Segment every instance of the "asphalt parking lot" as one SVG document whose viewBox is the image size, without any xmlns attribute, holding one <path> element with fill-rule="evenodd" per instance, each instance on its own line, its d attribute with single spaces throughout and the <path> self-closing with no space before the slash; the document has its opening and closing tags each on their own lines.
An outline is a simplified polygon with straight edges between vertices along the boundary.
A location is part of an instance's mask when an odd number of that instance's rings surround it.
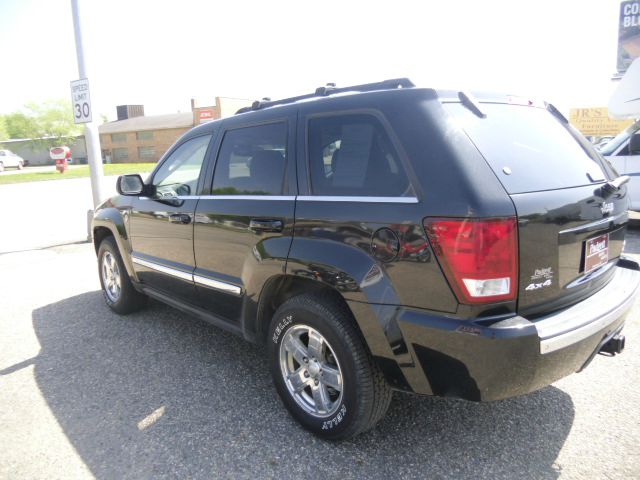
<svg viewBox="0 0 640 480">
<path fill-rule="evenodd" d="M 623 479 L 640 478 L 640 321 L 637 301 L 626 325 L 627 350 L 615 358 L 597 357 L 588 369 L 528 396 L 486 404 L 396 394 L 385 419 L 372 431 L 348 442 L 332 443 L 321 441 L 304 431 L 287 414 L 272 386 L 261 348 L 153 301 L 148 310 L 122 318 L 112 313 L 103 303 L 91 244 L 78 244 L 0 255 L 0 479 L 136 478 L 450 478 Z M 626 251 L 640 259 L 640 230 L 630 232 Z"/>
</svg>

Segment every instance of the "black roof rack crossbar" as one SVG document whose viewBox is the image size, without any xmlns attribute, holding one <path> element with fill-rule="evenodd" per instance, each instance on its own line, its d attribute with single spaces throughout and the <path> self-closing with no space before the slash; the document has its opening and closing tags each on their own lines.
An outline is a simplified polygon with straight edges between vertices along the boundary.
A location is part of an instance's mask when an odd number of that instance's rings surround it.
<svg viewBox="0 0 640 480">
<path fill-rule="evenodd" d="M 396 78 L 372 83 L 343 87 L 338 88 L 333 84 L 328 84 L 325 86 L 317 88 L 314 93 L 272 101 L 268 100 L 260 100 L 254 101 L 250 107 L 245 107 L 238 110 L 236 114 L 244 113 L 278 105 L 288 104 L 307 99 L 326 96 L 344 92 L 368 92 L 370 91 L 416 87 L 408 78 Z"/>
</svg>

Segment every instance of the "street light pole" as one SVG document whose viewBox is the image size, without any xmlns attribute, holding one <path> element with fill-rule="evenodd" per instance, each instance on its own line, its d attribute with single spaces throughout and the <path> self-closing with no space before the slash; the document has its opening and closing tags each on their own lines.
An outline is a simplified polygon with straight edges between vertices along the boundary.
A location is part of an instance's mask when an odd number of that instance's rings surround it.
<svg viewBox="0 0 640 480">
<path fill-rule="evenodd" d="M 85 123 L 84 134 L 89 165 L 94 209 L 102 202 L 103 198 L 102 192 L 103 168 L 99 135 L 96 122 L 92 121 L 88 123 Z M 83 0 L 71 0 L 72 13 L 75 39 L 79 78 L 83 79 L 88 77 L 85 61 L 80 7 L 84 4 Z"/>
</svg>

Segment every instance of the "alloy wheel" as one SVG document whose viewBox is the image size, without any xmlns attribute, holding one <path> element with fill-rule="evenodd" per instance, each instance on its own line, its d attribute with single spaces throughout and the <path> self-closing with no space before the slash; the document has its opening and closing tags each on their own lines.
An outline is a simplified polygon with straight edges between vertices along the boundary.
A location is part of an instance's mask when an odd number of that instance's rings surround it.
<svg viewBox="0 0 640 480">
<path fill-rule="evenodd" d="M 343 377 L 339 362 L 330 344 L 318 331 L 311 327 L 304 325 L 294 325 L 286 331 L 279 349 L 281 370 L 285 384 L 291 396 L 301 408 L 311 415 L 322 418 L 329 417 L 337 411 L 342 400 L 343 384 Z"/>
<path fill-rule="evenodd" d="M 113 254 L 109 251 L 105 251 L 102 258 L 102 266 L 101 270 L 104 289 L 107 296 L 113 303 L 117 302 L 120 297 L 121 291 L 121 275 L 118 264 Z"/>
</svg>

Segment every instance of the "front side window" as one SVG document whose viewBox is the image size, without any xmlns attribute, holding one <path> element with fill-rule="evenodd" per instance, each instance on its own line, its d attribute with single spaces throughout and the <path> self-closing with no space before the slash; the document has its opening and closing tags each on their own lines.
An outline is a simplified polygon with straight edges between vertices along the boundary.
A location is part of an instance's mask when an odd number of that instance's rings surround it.
<svg viewBox="0 0 640 480">
<path fill-rule="evenodd" d="M 316 118 L 310 120 L 308 126 L 308 153 L 312 191 L 316 195 L 341 196 L 378 196 L 382 197 L 407 196 L 413 194 L 405 171 L 388 135 L 377 118 L 367 114 L 356 114 Z"/>
<path fill-rule="evenodd" d="M 287 151 L 286 147 L 287 127 L 285 123 L 271 124 L 241 128 L 229 131 L 225 134 L 219 153 L 214 176 L 212 193 L 218 195 L 281 195 L 283 191 Z"/>
<path fill-rule="evenodd" d="M 182 195 L 190 195 L 195 193 L 198 180 L 210 139 L 212 135 L 206 135 L 193 138 L 185 142 L 176 149 L 171 154 L 162 164 L 153 177 L 153 184 L 156 188 L 157 195 L 161 197 L 170 197 Z"/>
</svg>

